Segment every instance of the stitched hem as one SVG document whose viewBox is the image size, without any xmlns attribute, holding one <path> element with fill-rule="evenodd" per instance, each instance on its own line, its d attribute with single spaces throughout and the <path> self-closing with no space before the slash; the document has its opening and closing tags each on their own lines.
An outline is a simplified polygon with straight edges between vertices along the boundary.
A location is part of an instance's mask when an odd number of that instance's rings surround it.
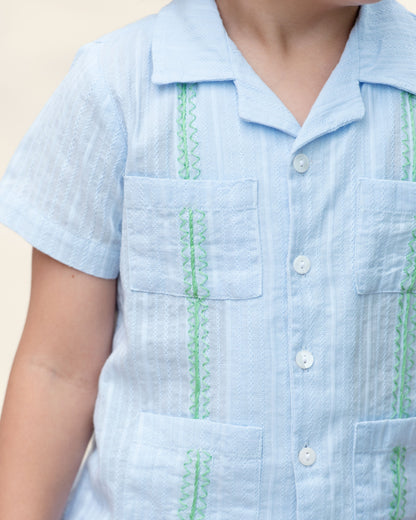
<svg viewBox="0 0 416 520">
<path fill-rule="evenodd" d="M 26 241 L 34 247 L 59 261 L 88 274 L 109 279 L 115 279 L 119 273 L 119 260 L 120 254 L 119 250 L 109 248 L 95 241 L 74 235 L 66 228 L 48 220 L 42 215 L 30 208 L 30 201 L 19 200 L 20 207 L 12 206 L 5 198 L 0 196 L 0 222 L 22 237 Z M 42 237 L 38 231 L 42 229 Z M 23 211 L 23 206 L 29 209 Z"/>
</svg>

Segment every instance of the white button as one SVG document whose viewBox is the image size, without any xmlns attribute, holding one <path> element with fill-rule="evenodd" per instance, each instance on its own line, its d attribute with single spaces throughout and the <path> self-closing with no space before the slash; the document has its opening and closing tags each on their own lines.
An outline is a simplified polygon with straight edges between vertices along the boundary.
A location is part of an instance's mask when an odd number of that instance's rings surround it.
<svg viewBox="0 0 416 520">
<path fill-rule="evenodd" d="M 309 169 L 309 165 L 310 165 L 308 157 L 304 154 L 300 154 L 296 155 L 293 161 L 293 165 L 296 171 L 300 173 L 304 173 Z"/>
<path fill-rule="evenodd" d="M 302 350 L 297 353 L 296 358 L 296 362 L 299 367 L 303 369 L 307 369 L 311 367 L 314 361 L 314 357 L 313 356 L 310 352 L 305 350 Z"/>
<path fill-rule="evenodd" d="M 300 450 L 299 455 L 299 460 L 303 465 L 308 466 L 313 465 L 316 460 L 316 454 L 314 450 L 309 447 L 305 447 Z"/>
<path fill-rule="evenodd" d="M 299 274 L 303 274 L 307 273 L 310 269 L 311 264 L 309 258 L 305 256 L 301 255 L 299 255 L 299 256 L 295 258 L 293 263 L 294 267 L 294 268 Z"/>
</svg>

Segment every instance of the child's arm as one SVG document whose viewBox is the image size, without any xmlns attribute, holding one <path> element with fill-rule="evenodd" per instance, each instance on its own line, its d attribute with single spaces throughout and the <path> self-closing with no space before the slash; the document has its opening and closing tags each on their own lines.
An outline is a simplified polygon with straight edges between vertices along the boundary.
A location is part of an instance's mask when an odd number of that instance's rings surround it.
<svg viewBox="0 0 416 520">
<path fill-rule="evenodd" d="M 95 277 L 74 269 L 33 248 L 31 296 L 26 321 L 12 368 L 0 423 L 0 519 L 11 520 L 57 520 L 61 517 L 65 504 L 93 430 L 92 421 L 99 373 L 111 350 L 116 304 L 116 280 Z"/>
</svg>

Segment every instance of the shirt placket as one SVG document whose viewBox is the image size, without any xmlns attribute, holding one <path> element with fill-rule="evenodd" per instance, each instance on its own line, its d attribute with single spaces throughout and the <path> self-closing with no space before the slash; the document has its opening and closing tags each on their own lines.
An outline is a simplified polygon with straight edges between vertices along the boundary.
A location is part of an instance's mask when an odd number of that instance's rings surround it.
<svg viewBox="0 0 416 520">
<path fill-rule="evenodd" d="M 319 185 L 323 179 L 322 162 L 317 156 L 322 148 L 310 143 L 305 149 L 291 155 L 288 173 L 289 240 L 286 268 L 288 291 L 288 348 L 292 434 L 291 455 L 295 478 L 298 519 L 316 518 L 317 510 L 316 496 L 323 493 L 327 496 L 330 491 L 327 476 L 328 455 L 325 423 L 329 422 L 329 403 L 331 398 L 330 391 L 333 376 L 329 353 L 330 341 L 325 323 L 325 316 L 329 313 L 330 301 L 327 302 L 325 284 L 323 283 L 324 259 L 319 246 L 324 237 L 319 236 L 320 222 L 322 214 L 319 210 L 326 195 L 320 194 Z"/>
</svg>

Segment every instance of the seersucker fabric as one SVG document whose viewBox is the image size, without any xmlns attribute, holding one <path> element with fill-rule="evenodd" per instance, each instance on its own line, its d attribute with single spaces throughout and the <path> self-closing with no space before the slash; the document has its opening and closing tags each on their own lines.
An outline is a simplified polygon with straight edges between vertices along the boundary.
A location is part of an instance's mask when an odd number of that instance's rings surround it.
<svg viewBox="0 0 416 520">
<path fill-rule="evenodd" d="M 248 63 L 224 29 L 215 0 L 173 0 L 159 11 L 80 47 L 68 72 L 25 134 L 0 181 L 0 222 L 55 259 L 94 276 L 117 280 L 117 317 L 111 353 L 101 371 L 94 417 L 93 446 L 70 492 L 62 520 L 410 520 L 416 517 L 416 18 L 394 0 L 362 6 L 342 55 L 302 126 Z"/>
</svg>

